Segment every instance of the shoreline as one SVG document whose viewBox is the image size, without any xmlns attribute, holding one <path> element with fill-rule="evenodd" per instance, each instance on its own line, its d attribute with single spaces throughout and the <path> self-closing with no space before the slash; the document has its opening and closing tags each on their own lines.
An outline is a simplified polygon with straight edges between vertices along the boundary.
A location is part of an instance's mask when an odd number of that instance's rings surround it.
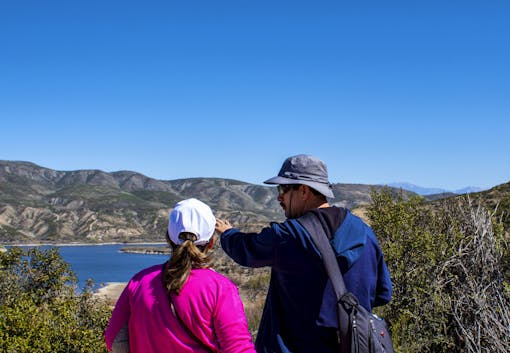
<svg viewBox="0 0 510 353">
<path fill-rule="evenodd" d="M 94 291 L 94 295 L 99 296 L 97 297 L 104 298 L 111 305 L 115 305 L 122 292 L 126 286 L 128 282 L 107 282 L 106 284 Z"/>
<path fill-rule="evenodd" d="M 125 253 L 136 254 L 159 255 L 169 255 L 173 252 L 172 251 L 168 246 L 152 246 L 147 244 L 143 244 L 146 246 L 128 246 L 120 248 L 119 251 Z"/>
</svg>

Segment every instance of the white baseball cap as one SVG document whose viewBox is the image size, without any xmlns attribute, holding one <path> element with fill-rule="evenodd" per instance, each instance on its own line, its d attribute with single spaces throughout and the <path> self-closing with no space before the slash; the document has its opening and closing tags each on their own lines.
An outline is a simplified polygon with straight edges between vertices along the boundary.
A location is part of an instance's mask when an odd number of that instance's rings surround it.
<svg viewBox="0 0 510 353">
<path fill-rule="evenodd" d="M 179 202 L 176 204 L 170 213 L 169 217 L 168 228 L 169 237 L 177 245 L 183 244 L 184 240 L 179 238 L 179 235 L 184 232 L 195 234 L 197 237 L 197 240 L 193 242 L 197 245 L 203 245 L 208 243 L 214 233 L 216 220 L 210 207 L 204 203 L 194 198 L 190 198 Z"/>
</svg>

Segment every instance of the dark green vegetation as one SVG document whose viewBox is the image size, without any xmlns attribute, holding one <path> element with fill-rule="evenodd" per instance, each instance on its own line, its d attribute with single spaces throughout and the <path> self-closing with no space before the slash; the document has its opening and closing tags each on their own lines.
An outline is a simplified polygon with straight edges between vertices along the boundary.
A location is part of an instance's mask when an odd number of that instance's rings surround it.
<svg viewBox="0 0 510 353">
<path fill-rule="evenodd" d="M 62 260 L 56 248 L 44 252 L 34 248 L 25 253 L 19 248 L 14 248 L 0 254 L 0 351 L 8 353 L 49 352 L 59 353 L 70 352 L 107 352 L 103 339 L 103 333 L 108 321 L 110 310 L 106 303 L 94 297 L 89 286 L 78 295 L 76 289 L 77 279 L 67 264 Z"/>
<path fill-rule="evenodd" d="M 398 352 L 510 352 L 510 278 L 509 274 L 510 254 L 508 239 L 504 233 L 509 231 L 501 221 L 508 213 L 510 208 L 495 210 L 481 206 L 481 197 L 476 203 L 467 197 L 459 197 L 428 205 L 419 197 L 404 200 L 384 192 L 373 194 L 373 202 L 369 209 L 368 216 L 382 246 L 386 261 L 390 269 L 394 286 L 394 297 L 390 304 L 380 309 L 380 313 L 390 322 L 395 345 Z M 501 195 L 503 200 L 508 200 L 508 195 Z"/>
</svg>

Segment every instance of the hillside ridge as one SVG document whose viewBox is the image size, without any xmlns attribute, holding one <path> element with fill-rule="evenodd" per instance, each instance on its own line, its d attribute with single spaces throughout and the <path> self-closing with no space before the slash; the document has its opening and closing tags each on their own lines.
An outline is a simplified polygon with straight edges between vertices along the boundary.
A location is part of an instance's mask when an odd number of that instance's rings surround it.
<svg viewBox="0 0 510 353">
<path fill-rule="evenodd" d="M 175 203 L 186 198 L 195 197 L 209 204 L 217 216 L 228 218 L 236 226 L 244 230 L 255 230 L 267 225 L 271 221 L 284 221 L 284 215 L 277 200 L 276 187 L 257 185 L 231 179 L 201 177 L 171 180 L 157 180 L 133 171 L 105 172 L 97 169 L 68 171 L 59 171 L 39 166 L 31 162 L 0 160 L 0 243 L 75 242 L 128 242 L 161 241 L 165 232 L 168 213 Z M 355 208 L 369 203 L 372 190 L 384 188 L 383 186 L 356 184 L 332 184 L 335 198 L 329 201 L 333 205 L 350 208 Z M 408 196 L 416 194 L 402 190 L 393 189 Z"/>
</svg>

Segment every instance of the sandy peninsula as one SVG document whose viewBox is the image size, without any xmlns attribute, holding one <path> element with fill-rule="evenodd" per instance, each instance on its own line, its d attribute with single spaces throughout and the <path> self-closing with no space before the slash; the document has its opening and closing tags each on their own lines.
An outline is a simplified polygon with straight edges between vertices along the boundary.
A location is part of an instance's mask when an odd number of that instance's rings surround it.
<svg viewBox="0 0 510 353">
<path fill-rule="evenodd" d="M 96 291 L 96 295 L 100 297 L 105 298 L 109 304 L 114 305 L 127 284 L 127 282 L 109 282 L 104 286 L 100 288 Z"/>
</svg>

